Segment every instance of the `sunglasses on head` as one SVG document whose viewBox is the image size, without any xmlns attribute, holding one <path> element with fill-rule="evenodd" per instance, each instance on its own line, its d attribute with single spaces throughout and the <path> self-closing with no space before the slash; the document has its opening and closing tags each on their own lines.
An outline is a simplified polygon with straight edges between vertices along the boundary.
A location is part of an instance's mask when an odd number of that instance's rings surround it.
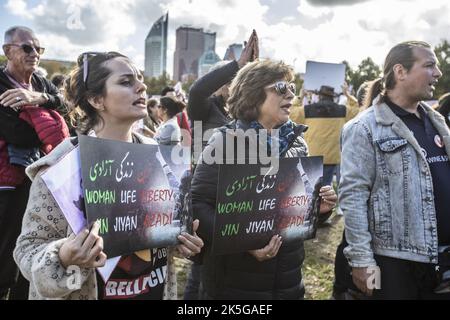
<svg viewBox="0 0 450 320">
<path fill-rule="evenodd" d="M 106 59 L 106 60 L 111 59 L 117 57 L 126 57 L 117 52 L 112 51 L 108 52 L 96 52 L 90 51 L 92 52 L 85 52 L 79 55 L 78 59 L 77 60 L 78 66 L 83 66 L 83 79 L 84 85 L 86 90 L 88 90 L 87 86 L 87 82 L 89 74 L 89 59 L 90 57 L 94 57 L 98 55 L 104 55 Z"/>
<path fill-rule="evenodd" d="M 87 81 L 89 72 L 89 68 L 88 61 L 89 57 L 91 57 L 95 56 L 99 54 L 108 54 L 105 52 L 84 52 L 78 57 L 78 61 L 77 61 L 79 66 L 83 65 L 83 82 L 86 90 L 88 89 L 87 86 Z"/>
<path fill-rule="evenodd" d="M 274 88 L 278 95 L 283 95 L 287 94 L 288 90 L 293 94 L 295 95 L 296 93 L 296 87 L 295 83 L 291 83 L 284 81 L 280 81 L 266 87 L 267 88 Z"/>
<path fill-rule="evenodd" d="M 40 55 L 44 54 L 45 48 L 34 46 L 33 46 L 26 44 L 20 44 L 22 45 L 16 44 L 7 44 L 10 46 L 14 46 L 19 47 L 27 54 L 29 54 L 35 51 Z"/>
</svg>

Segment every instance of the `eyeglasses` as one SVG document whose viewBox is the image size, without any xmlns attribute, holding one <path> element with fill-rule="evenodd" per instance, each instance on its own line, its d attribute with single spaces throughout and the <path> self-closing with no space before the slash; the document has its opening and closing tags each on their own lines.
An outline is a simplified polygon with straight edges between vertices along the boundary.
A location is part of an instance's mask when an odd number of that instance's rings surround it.
<svg viewBox="0 0 450 320">
<path fill-rule="evenodd" d="M 278 95 L 286 95 L 288 90 L 293 94 L 295 95 L 296 93 L 296 87 L 295 83 L 289 83 L 285 81 L 280 81 L 266 87 L 267 88 L 274 88 Z"/>
<path fill-rule="evenodd" d="M 21 47 L 22 50 L 27 54 L 29 54 L 33 52 L 34 51 L 40 55 L 44 54 L 45 48 L 41 47 L 33 46 L 26 44 L 20 44 L 22 45 L 16 44 L 8 44 L 8 46 L 12 46 Z"/>
</svg>

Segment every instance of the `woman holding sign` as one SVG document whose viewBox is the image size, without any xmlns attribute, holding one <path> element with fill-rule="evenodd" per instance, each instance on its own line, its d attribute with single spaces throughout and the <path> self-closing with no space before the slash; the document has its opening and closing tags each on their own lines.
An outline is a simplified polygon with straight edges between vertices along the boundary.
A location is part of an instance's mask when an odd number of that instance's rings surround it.
<svg viewBox="0 0 450 320">
<path fill-rule="evenodd" d="M 262 145 L 274 140 L 267 140 L 273 129 L 279 129 L 278 150 L 271 149 L 281 157 L 304 157 L 308 155 L 307 147 L 303 137 L 304 126 L 297 126 L 289 120 L 289 112 L 295 93 L 294 76 L 292 68 L 283 63 L 266 60 L 249 63 L 238 72 L 231 85 L 228 103 L 230 112 L 235 120 L 226 126 L 219 129 L 210 140 L 202 155 L 193 177 L 192 186 L 192 199 L 194 211 L 201 222 L 199 233 L 206 243 L 202 278 L 203 284 L 202 298 L 208 299 L 302 299 L 304 294 L 301 271 L 304 255 L 303 241 L 295 241 L 288 244 L 278 235 L 273 236 L 268 244 L 259 249 L 235 254 L 216 255 L 211 251 L 218 186 L 218 164 L 244 156 L 238 152 L 245 153 L 245 158 L 260 157 L 260 153 L 252 155 L 250 151 L 252 145 Z M 331 186 L 323 186 L 319 191 L 321 196 L 320 213 L 329 212 L 335 206 L 337 197 Z M 246 139 L 242 139 L 244 146 L 239 145 L 239 137 L 237 146 L 229 146 L 230 136 L 237 135 L 240 129 L 247 134 L 252 128 L 256 134 L 256 141 L 252 142 L 250 133 Z"/>
<path fill-rule="evenodd" d="M 63 212 L 41 177 L 44 168 L 55 165 L 78 144 L 75 138 L 63 142 L 50 154 L 26 169 L 27 173 L 33 181 L 22 228 L 14 253 L 15 260 L 24 275 L 30 282 L 30 299 L 163 299 L 176 299 L 176 284 L 171 250 L 167 248 L 144 250 L 121 258 L 107 282 L 103 283 L 95 269 L 104 266 L 107 258 L 103 250 L 103 241 L 99 234 L 100 225 L 96 222 L 90 229 L 83 229 L 76 236 L 72 231 Z M 72 107 L 78 131 L 82 134 L 88 134 L 100 138 L 131 143 L 156 144 L 153 140 L 134 133 L 131 129 L 134 122 L 147 116 L 145 86 L 142 75 L 128 58 L 118 53 L 85 53 L 80 56 L 77 65 L 66 82 L 66 99 Z M 183 233 L 178 237 L 180 244 L 174 249 L 180 257 L 189 257 L 200 252 L 203 242 L 195 233 L 199 221 L 194 221 L 194 235 Z M 79 200 L 78 207 L 82 207 L 83 202 Z M 80 181 L 72 181 L 78 185 Z"/>
</svg>

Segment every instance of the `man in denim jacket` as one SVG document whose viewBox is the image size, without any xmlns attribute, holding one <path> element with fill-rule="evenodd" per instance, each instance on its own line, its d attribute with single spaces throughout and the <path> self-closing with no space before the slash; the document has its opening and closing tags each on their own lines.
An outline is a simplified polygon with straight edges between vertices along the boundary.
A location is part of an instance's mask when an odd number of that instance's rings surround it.
<svg viewBox="0 0 450 320">
<path fill-rule="evenodd" d="M 367 97 L 368 101 L 373 101 L 373 106 L 345 125 L 342 134 L 342 145 L 341 182 L 339 188 L 340 204 L 345 216 L 345 229 L 348 245 L 344 251 L 352 270 L 352 276 L 354 284 L 367 295 L 380 299 L 407 299 L 450 298 L 450 294 L 436 294 L 435 289 L 439 284 L 437 269 L 439 248 L 450 245 L 450 205 L 447 199 L 450 195 L 450 133 L 443 117 L 421 101 L 432 99 L 435 84 L 442 74 L 437 65 L 437 58 L 427 43 L 412 41 L 399 44 L 392 48 L 385 60 L 383 78 L 374 81 Z"/>
</svg>

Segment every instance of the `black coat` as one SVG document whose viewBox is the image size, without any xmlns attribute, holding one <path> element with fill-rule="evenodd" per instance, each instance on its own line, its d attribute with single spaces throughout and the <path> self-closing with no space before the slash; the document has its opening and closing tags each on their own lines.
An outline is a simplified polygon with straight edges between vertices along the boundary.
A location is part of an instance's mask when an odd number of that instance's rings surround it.
<svg viewBox="0 0 450 320">
<path fill-rule="evenodd" d="M 205 240 L 205 253 L 203 257 L 203 264 L 202 285 L 207 297 L 215 299 L 250 299 L 254 300 L 293 299 L 302 299 L 304 294 L 304 288 L 302 283 L 301 268 L 304 258 L 304 249 L 302 241 L 282 245 L 276 257 L 262 262 L 257 261 L 254 257 L 247 252 L 220 256 L 210 255 L 210 248 L 214 221 L 218 180 L 218 164 L 211 165 L 199 162 L 194 173 L 191 189 L 192 195 L 193 212 L 200 221 L 198 233 Z M 297 135 L 283 156 L 288 157 L 294 157 L 307 156 L 308 152 L 306 144 L 301 133 L 306 130 L 305 126 L 296 126 L 295 131 Z M 248 129 L 248 124 L 240 121 L 234 121 L 230 125 L 220 128 L 210 140 L 204 152 L 211 152 L 211 149 L 225 148 L 221 141 L 226 139 L 217 139 L 225 136 L 225 128 L 239 128 L 244 130 Z"/>
<path fill-rule="evenodd" d="M 189 99 L 187 111 L 189 118 L 193 123 L 191 126 L 193 129 L 193 136 L 199 135 L 199 133 L 195 133 L 195 121 L 202 121 L 202 136 L 208 130 L 217 128 L 223 126 L 232 120 L 225 108 L 225 102 L 222 96 L 213 96 L 213 93 L 232 80 L 240 68 L 235 60 L 229 63 L 215 70 L 208 73 L 196 81 L 192 86 L 189 92 Z M 209 137 L 206 138 L 201 147 L 205 147 Z M 197 142 L 195 139 L 193 143 Z"/>
<path fill-rule="evenodd" d="M 11 108 L 0 105 L 0 138 L 10 144 L 25 148 L 35 147 L 39 147 L 41 143 L 33 127 L 29 125 L 26 121 L 19 118 L 19 113 Z M 48 80 L 33 73 L 32 78 L 32 85 L 35 91 L 40 92 L 47 93 L 49 97 L 49 101 L 40 106 L 50 109 L 57 109 L 58 112 L 65 108 L 62 97 L 59 93 L 58 89 Z M 8 78 L 3 69 L 0 69 L 0 94 L 1 94 L 10 89 L 14 89 L 15 88 Z"/>
</svg>

